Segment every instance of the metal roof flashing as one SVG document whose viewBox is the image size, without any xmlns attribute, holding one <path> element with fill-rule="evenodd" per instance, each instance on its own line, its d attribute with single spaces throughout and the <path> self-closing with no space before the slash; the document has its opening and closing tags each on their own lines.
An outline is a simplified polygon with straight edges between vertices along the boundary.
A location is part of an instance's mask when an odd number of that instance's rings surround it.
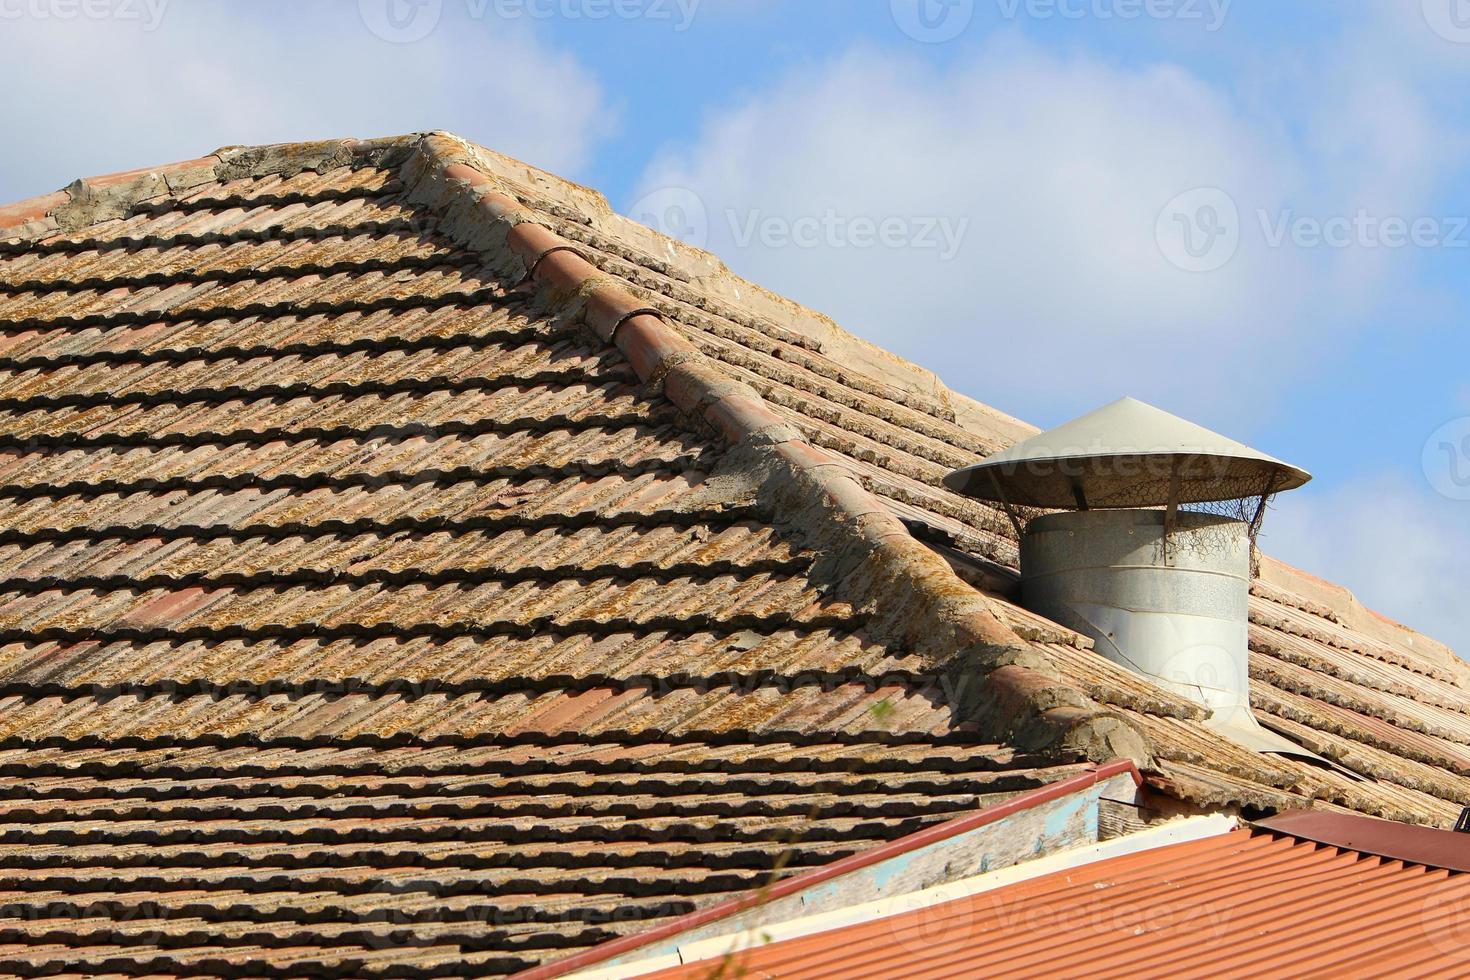
<svg viewBox="0 0 1470 980">
<path fill-rule="evenodd" d="M 827 929 L 779 928 L 769 941 L 738 946 L 716 961 L 703 950 L 704 958 L 651 971 L 647 980 L 690 980 L 720 976 L 778 977 L 800 980 L 845 976 L 937 977 L 1038 975 L 1087 976 L 1466 976 L 1470 952 L 1462 933 L 1465 903 L 1470 900 L 1470 877 L 1341 845 L 1321 845 L 1308 836 L 1256 828 L 1198 835 L 1004 884 L 981 894 L 961 894 L 939 904 L 893 902 L 856 921 L 812 923 Z"/>
<path fill-rule="evenodd" d="M 1008 847 L 1029 842 L 1023 850 L 1029 858 L 1050 853 L 1079 827 L 1097 843 L 1099 798 L 1106 792 L 1141 789 L 1144 779 L 1132 760 L 1120 759 L 1088 767 L 1082 772 L 912 834 L 670 920 L 643 932 L 629 934 L 516 975 L 512 980 L 547 980 L 568 975 L 606 977 L 618 974 L 622 967 L 675 952 L 680 944 L 726 936 L 737 922 L 739 933 L 763 926 L 761 910 L 777 915 L 777 921 L 793 918 L 792 908 L 811 913 L 826 910 L 823 901 L 837 909 L 854 903 L 843 898 L 863 893 L 865 888 L 876 893 L 865 898 L 883 897 L 973 875 L 998 866 L 985 849 L 953 848 L 990 828 L 1002 829 Z M 1018 834 L 1019 827 L 1001 823 L 1017 816 L 1040 819 L 1040 837 Z M 937 866 L 923 867 L 937 858 Z M 977 865 L 966 873 L 967 863 Z"/>
<path fill-rule="evenodd" d="M 1303 809 L 1282 812 L 1265 819 L 1254 821 L 1254 826 L 1274 832 L 1327 845 L 1430 868 L 1444 869 L 1456 873 L 1470 873 L 1470 834 L 1456 832 L 1356 815 L 1316 810 Z"/>
</svg>

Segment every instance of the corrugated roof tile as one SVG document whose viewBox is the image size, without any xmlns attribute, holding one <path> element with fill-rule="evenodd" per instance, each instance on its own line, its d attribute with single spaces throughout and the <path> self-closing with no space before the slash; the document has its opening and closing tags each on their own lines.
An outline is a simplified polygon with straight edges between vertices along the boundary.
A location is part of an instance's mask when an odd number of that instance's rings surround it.
<svg viewBox="0 0 1470 980">
<path fill-rule="evenodd" d="M 888 598 L 857 597 L 743 459 L 639 376 L 574 297 L 525 287 L 525 264 L 487 216 L 468 218 L 441 159 L 427 179 L 413 167 L 429 141 L 223 155 L 218 180 L 138 204 L 122 219 L 0 245 L 0 778 L 0 906 L 25 912 L 0 921 L 0 971 L 357 975 L 375 970 L 508 973 L 759 884 L 790 840 L 798 865 L 821 863 L 1072 771 L 1078 758 L 992 745 L 948 697 L 943 658 L 895 638 Z M 743 383 L 815 446 L 899 515 L 951 535 L 959 552 L 1005 566 L 1016 558 L 1008 524 L 992 509 L 947 492 L 938 477 L 1026 430 L 945 390 L 929 377 L 710 269 L 688 270 L 548 176 L 532 187 L 475 149 L 476 166 L 607 275 L 620 278 L 682 338 L 726 386 Z M 1156 740 L 1161 788 L 1205 804 L 1306 800 L 1443 822 L 1462 776 L 1433 777 L 1432 765 L 1460 766 L 1462 677 L 1441 662 L 1351 628 L 1320 604 L 1280 587 L 1253 600 L 1263 700 L 1300 725 L 1305 697 L 1320 700 L 1318 737 L 1364 747 L 1342 761 L 1379 769 L 1414 758 L 1415 779 L 1374 783 L 1233 748 L 1199 728 L 1190 706 L 1097 658 L 1062 630 L 987 598 L 1051 673 Z M 129 917 L 156 910 L 158 929 Z"/>
</svg>

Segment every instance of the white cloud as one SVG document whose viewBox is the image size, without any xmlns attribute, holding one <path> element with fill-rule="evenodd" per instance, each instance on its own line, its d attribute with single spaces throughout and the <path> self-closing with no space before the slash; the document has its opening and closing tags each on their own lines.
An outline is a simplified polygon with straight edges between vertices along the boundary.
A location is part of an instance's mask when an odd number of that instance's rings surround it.
<svg viewBox="0 0 1470 980">
<path fill-rule="evenodd" d="M 21 17 L 0 22 L 0 72 L 9 92 L 27 95 L 0 101 L 0 128 L 13 148 L 0 175 L 0 200 L 9 201 L 53 190 L 76 177 L 158 164 L 207 153 L 218 146 L 345 137 L 371 138 L 429 129 L 449 129 L 555 171 L 574 173 L 585 165 L 596 142 L 608 134 L 611 115 L 601 85 L 582 64 L 538 40 L 531 23 L 468 21 L 461 5 L 447 5 L 438 27 L 418 43 L 394 44 L 375 36 L 360 18 L 356 1 L 317 5 L 294 2 L 238 4 L 191 0 L 168 3 L 155 31 L 129 21 Z"/>
<path fill-rule="evenodd" d="M 1363 604 L 1448 644 L 1463 656 L 1470 656 L 1470 621 L 1466 618 L 1464 574 L 1470 549 L 1470 503 L 1444 500 L 1405 478 L 1361 479 L 1324 492 L 1305 490 L 1282 496 L 1266 522 L 1262 543 L 1268 552 L 1296 566 L 1315 571 L 1330 569 L 1335 579 L 1353 590 Z"/>
<path fill-rule="evenodd" d="M 696 191 L 710 214 L 708 246 L 746 276 L 835 316 L 845 327 L 934 368 L 957 388 L 1015 413 L 1059 417 L 1124 392 L 1155 398 L 1187 413 L 1209 415 L 1214 405 L 1258 402 L 1261 411 L 1328 333 L 1352 330 L 1390 291 L 1404 267 L 1402 249 L 1269 247 L 1268 227 L 1286 218 L 1422 216 L 1443 163 L 1432 116 L 1413 88 L 1370 79 L 1343 87 L 1352 59 L 1334 60 L 1317 85 L 1330 96 L 1300 119 L 1241 109 L 1227 93 L 1173 64 L 1124 67 L 1079 55 L 1056 56 L 1004 36 L 945 69 L 884 50 L 866 48 L 784 78 L 708 122 L 695 145 L 671 148 L 649 168 L 640 191 L 676 185 Z M 753 214 L 795 220 L 831 214 L 849 217 L 945 217 L 968 224 L 960 255 L 946 263 L 933 249 L 834 247 L 784 247 L 735 233 Z M 1155 221 L 1170 198 L 1195 188 L 1221 188 L 1239 208 L 1239 248 L 1219 270 L 1201 273 L 1175 268 L 1161 250 Z"/>
<path fill-rule="evenodd" d="M 1416 249 L 1371 247 L 1350 227 L 1348 247 L 1270 247 L 1261 220 L 1314 219 L 1455 218 L 1434 212 L 1436 196 L 1465 160 L 1463 130 L 1446 117 L 1437 83 L 1470 63 L 1427 30 L 1414 2 L 1354 8 L 1335 37 L 1316 37 L 1278 61 L 1256 51 L 1238 90 L 1207 82 L 1180 65 L 1123 66 L 1077 53 L 1049 54 L 1011 35 L 960 54 L 948 68 L 867 47 L 778 79 L 707 121 L 693 145 L 669 147 L 646 173 L 639 193 L 675 186 L 693 190 L 708 211 L 708 246 L 743 275 L 834 316 L 845 327 L 931 368 L 959 390 L 1034 421 L 1059 421 L 1119 394 L 1134 393 L 1194 418 L 1227 417 L 1240 427 L 1291 425 L 1276 416 L 1281 393 L 1344 351 L 1389 303 L 1398 322 L 1409 322 L 1443 296 L 1417 281 Z M 1352 587 L 1365 603 L 1470 652 L 1470 637 L 1459 592 L 1470 542 L 1470 505 L 1448 506 L 1403 476 L 1288 496 L 1268 526 L 1268 551 Z M 841 240 L 810 248 L 741 242 L 733 231 L 753 213 L 792 220 L 815 216 L 946 216 L 969 221 L 963 249 L 950 263 L 928 249 L 855 247 Z M 1239 249 L 1217 272 L 1185 272 L 1166 261 L 1156 237 L 1156 219 L 1170 197 L 1193 188 L 1224 188 L 1239 211 Z"/>
</svg>

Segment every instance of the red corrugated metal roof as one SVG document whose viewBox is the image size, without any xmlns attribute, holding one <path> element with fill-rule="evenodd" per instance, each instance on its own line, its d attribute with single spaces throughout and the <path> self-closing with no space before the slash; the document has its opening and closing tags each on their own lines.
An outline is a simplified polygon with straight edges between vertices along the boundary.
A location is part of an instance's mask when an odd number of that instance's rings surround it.
<svg viewBox="0 0 1470 980">
<path fill-rule="evenodd" d="M 1470 834 L 1456 833 L 1348 814 L 1316 810 L 1287 811 L 1255 822 L 1258 827 L 1302 839 L 1411 863 L 1460 872 L 1470 872 Z"/>
<path fill-rule="evenodd" d="M 615 959 L 620 960 L 635 950 L 691 933 L 706 925 L 732 917 L 745 910 L 820 886 L 840 877 L 927 848 L 1039 806 L 1083 791 L 1116 776 L 1131 775 L 1136 784 L 1143 785 L 1142 775 L 1131 760 L 1114 760 L 982 809 L 820 867 L 665 922 L 643 932 L 628 935 L 573 955 L 515 975 L 511 980 L 545 980 L 577 973 Z"/>
<path fill-rule="evenodd" d="M 828 863 L 1075 771 L 1076 750 L 1154 758 L 1153 785 L 1199 805 L 1279 809 L 1321 801 L 1371 814 L 1449 825 L 1470 795 L 1470 674 L 1446 649 L 1364 614 L 1345 592 L 1264 561 L 1251 608 L 1255 707 L 1277 728 L 1375 782 L 1245 750 L 1199 725 L 1201 709 L 1090 652 L 1070 631 L 968 587 L 899 523 L 901 517 L 975 579 L 1008 584 L 1016 542 L 998 511 L 945 489 L 943 477 L 1031 431 L 688 250 L 614 214 L 589 191 L 442 134 L 231 149 L 195 161 L 78 182 L 66 192 L 0 209 L 0 790 L 1 973 L 234 973 L 244 961 L 317 977 L 420 968 L 444 974 L 519 970 L 767 884 L 779 859 L 783 875 Z M 1025 727 L 1028 752 L 989 742 Z"/>
<path fill-rule="evenodd" d="M 1465 976 L 1470 962 L 1470 877 L 1260 830 L 1241 831 L 1119 857 L 915 911 L 772 944 L 726 960 L 707 960 L 652 974 L 654 978 L 863 976 L 945 977 L 958 976 L 1296 976 Z"/>
</svg>

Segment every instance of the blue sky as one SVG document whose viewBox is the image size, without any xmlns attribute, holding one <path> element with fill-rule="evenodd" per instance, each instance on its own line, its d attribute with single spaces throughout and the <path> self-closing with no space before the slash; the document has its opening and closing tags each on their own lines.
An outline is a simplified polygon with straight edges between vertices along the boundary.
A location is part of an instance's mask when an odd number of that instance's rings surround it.
<svg viewBox="0 0 1470 980">
<path fill-rule="evenodd" d="M 1470 622 L 1460 597 L 1470 539 L 1470 281 L 1470 85 L 1470 4 L 1461 0 L 1232 0 L 258 0 L 0 0 L 0 77 L 14 97 L 1 106 L 0 200 L 49 192 L 74 177 L 160 163 L 229 144 L 448 129 L 600 189 L 623 211 L 694 200 L 704 219 L 692 232 L 738 272 L 833 316 L 847 328 L 938 371 L 953 388 L 1045 427 L 1126 393 L 1147 399 L 1312 470 L 1317 481 L 1281 501 L 1267 528 L 1267 550 L 1354 588 L 1367 603 L 1470 651 Z M 863 237 L 863 223 L 893 233 L 877 244 Z"/>
</svg>

